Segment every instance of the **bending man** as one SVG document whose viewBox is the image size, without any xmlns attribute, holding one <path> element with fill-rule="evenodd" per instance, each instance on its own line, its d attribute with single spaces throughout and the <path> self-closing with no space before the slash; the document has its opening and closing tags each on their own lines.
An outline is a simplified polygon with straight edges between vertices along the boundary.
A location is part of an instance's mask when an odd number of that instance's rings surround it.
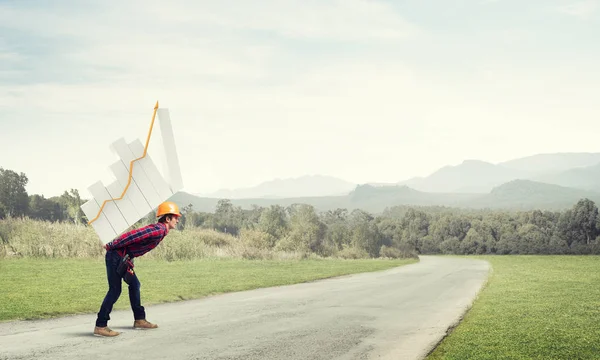
<svg viewBox="0 0 600 360">
<path fill-rule="evenodd" d="M 109 288 L 97 316 L 94 334 L 101 336 L 116 336 L 121 333 L 111 330 L 107 325 L 114 305 L 121 295 L 123 276 L 119 275 L 117 269 L 123 258 L 128 255 L 132 262 L 135 257 L 141 256 L 158 246 L 171 229 L 175 229 L 181 215 L 178 207 L 175 203 L 168 201 L 159 205 L 156 216 L 159 222 L 126 232 L 103 246 L 107 251 L 105 257 L 106 268 Z M 157 328 L 158 326 L 147 321 L 144 307 L 141 305 L 140 288 L 140 283 L 135 273 L 131 271 L 127 281 L 129 285 L 129 298 L 134 317 L 133 329 L 148 329 Z"/>
</svg>

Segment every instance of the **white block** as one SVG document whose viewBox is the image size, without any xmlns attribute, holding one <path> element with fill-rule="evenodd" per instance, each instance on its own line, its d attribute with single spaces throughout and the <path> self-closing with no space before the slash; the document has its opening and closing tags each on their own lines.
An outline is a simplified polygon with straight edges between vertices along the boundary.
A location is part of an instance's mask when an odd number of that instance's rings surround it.
<svg viewBox="0 0 600 360">
<path fill-rule="evenodd" d="M 113 240 L 117 236 L 117 232 L 114 230 L 103 212 L 100 212 L 100 216 L 93 222 L 91 224 L 103 244 L 105 244 Z M 98 214 L 100 209 L 100 205 L 93 199 L 91 199 L 80 206 L 82 210 L 86 215 L 89 221 L 95 219 Z"/>
<path fill-rule="evenodd" d="M 119 234 L 126 230 L 129 226 L 122 214 L 117 206 L 114 201 L 108 201 L 104 206 L 102 211 L 105 215 L 115 232 Z M 99 181 L 88 187 L 88 190 L 101 208 L 105 200 L 110 200 L 112 198 L 107 190 L 102 183 Z"/>
<path fill-rule="evenodd" d="M 153 186 L 150 180 L 141 166 L 138 161 L 133 162 L 133 178 L 138 186 L 144 197 L 152 209 L 156 208 L 162 202 L 159 195 Z M 111 144 L 111 149 L 116 152 L 128 169 L 129 169 L 131 161 L 137 159 L 131 151 L 129 147 L 122 138 Z"/>
<path fill-rule="evenodd" d="M 106 188 L 112 199 L 119 199 L 122 195 L 122 199 L 116 200 L 115 203 L 118 208 L 129 226 L 134 225 L 141 217 L 138 213 L 131 201 L 129 196 L 128 191 L 123 194 L 125 186 L 121 186 L 118 181 L 114 181 L 114 182 L 107 186 Z"/>
<path fill-rule="evenodd" d="M 169 186 L 163 177 L 160 173 L 156 165 L 153 161 L 149 153 L 147 153 L 145 157 L 138 161 L 144 170 L 149 179 L 159 195 L 161 201 L 165 201 L 173 195 L 173 192 L 171 191 Z M 138 138 L 136 140 L 129 144 L 129 147 L 133 153 L 136 158 L 141 157 L 144 151 L 144 147 Z"/>
<path fill-rule="evenodd" d="M 132 178 L 127 189 L 126 193 L 139 216 L 136 221 L 138 221 L 152 211 L 152 209 L 145 198 L 134 179 Z M 122 189 L 124 189 L 127 185 L 129 177 L 129 171 L 125 164 L 120 160 L 111 165 L 110 168 L 116 178 Z"/>
<path fill-rule="evenodd" d="M 168 170 L 168 174 L 166 174 L 166 179 L 170 186 L 173 193 L 177 192 L 183 188 L 183 182 L 176 147 L 170 116 L 168 109 L 160 108 L 157 111 L 161 131 L 161 135 L 166 157 L 166 163 Z"/>
</svg>

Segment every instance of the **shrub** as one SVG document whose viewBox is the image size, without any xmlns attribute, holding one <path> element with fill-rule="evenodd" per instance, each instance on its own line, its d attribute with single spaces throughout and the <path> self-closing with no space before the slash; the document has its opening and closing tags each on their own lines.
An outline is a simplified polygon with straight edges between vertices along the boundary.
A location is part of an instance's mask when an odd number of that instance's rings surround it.
<svg viewBox="0 0 600 360">
<path fill-rule="evenodd" d="M 276 238 L 270 234 L 262 231 L 249 229 L 242 229 L 240 233 L 240 241 L 248 246 L 254 247 L 258 249 L 271 249 L 275 246 L 276 242 Z"/>
<path fill-rule="evenodd" d="M 367 251 L 366 250 L 351 246 L 346 246 L 345 244 L 343 249 L 337 252 L 336 257 L 346 259 L 364 259 L 369 258 L 371 257 Z"/>
<path fill-rule="evenodd" d="M 28 257 L 40 257 L 49 258 L 98 257 L 102 255 L 104 251 L 97 236 L 92 227 L 67 223 L 56 223 L 34 220 L 26 218 L 12 218 L 0 220 L 0 232 L 3 239 L 5 250 L 1 253 L 5 256 Z"/>
<path fill-rule="evenodd" d="M 386 246 L 387 245 L 382 245 L 380 252 L 380 256 L 384 258 L 390 258 L 394 259 L 403 258 L 418 258 L 417 254 L 413 247 L 407 244 L 401 244 L 399 248 Z"/>
</svg>

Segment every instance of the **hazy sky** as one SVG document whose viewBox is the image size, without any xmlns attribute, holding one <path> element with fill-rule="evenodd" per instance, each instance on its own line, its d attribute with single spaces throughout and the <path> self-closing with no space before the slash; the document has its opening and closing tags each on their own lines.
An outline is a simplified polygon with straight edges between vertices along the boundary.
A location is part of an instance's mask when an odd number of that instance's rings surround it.
<svg viewBox="0 0 600 360">
<path fill-rule="evenodd" d="M 519 0 L 391 1 L 327 0 L 219 1 L 10 1 L 0 2 L 0 166 L 29 175 L 28 192 L 54 196 L 75 187 L 88 197 L 87 186 L 100 179 L 110 179 L 108 166 L 117 160 L 108 145 L 120 137 L 145 141 L 155 102 L 170 110 L 186 191 L 196 193 L 254 185 L 267 180 L 313 174 L 331 175 L 353 182 L 395 182 L 414 176 L 424 176 L 445 165 L 455 165 L 468 158 L 498 162 L 542 152 L 600 152 L 600 1 Z"/>
</svg>

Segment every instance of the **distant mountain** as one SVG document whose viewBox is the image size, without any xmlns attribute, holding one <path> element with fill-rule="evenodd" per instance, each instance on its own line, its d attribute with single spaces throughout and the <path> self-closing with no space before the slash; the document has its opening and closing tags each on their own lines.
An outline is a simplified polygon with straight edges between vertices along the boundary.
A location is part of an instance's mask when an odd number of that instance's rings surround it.
<svg viewBox="0 0 600 360">
<path fill-rule="evenodd" d="M 586 197 L 600 204 L 600 153 L 557 153 L 535 155 L 507 161 L 496 164 L 478 160 L 466 160 L 455 166 L 446 166 L 425 177 L 416 177 L 396 184 L 374 183 L 358 185 L 333 177 L 319 175 L 269 181 L 250 188 L 227 190 L 201 196 L 195 196 L 185 193 L 176 194 L 173 199 L 185 205 L 192 203 L 196 211 L 213 212 L 219 199 L 229 199 L 236 205 L 249 210 L 254 205 L 263 206 L 278 205 L 287 206 L 297 203 L 311 204 L 320 211 L 324 211 L 338 208 L 361 209 L 375 213 L 382 212 L 385 208 L 399 205 L 444 206 L 467 208 L 546 209 L 559 209 L 570 207 L 580 199 Z"/>
<path fill-rule="evenodd" d="M 445 193 L 433 193 L 423 192 L 409 187 L 405 185 L 385 186 L 381 186 L 377 187 L 368 185 L 357 186 L 357 188 L 347 196 L 347 207 L 352 210 L 357 208 L 376 213 L 382 212 L 385 208 L 400 205 L 427 206 L 457 206 L 477 197 L 477 194 Z"/>
<path fill-rule="evenodd" d="M 600 191 L 600 164 L 596 165 L 569 169 L 564 171 L 548 173 L 534 177 L 533 180 L 546 183 L 560 185 L 565 187 L 569 187 L 592 191 Z"/>
<path fill-rule="evenodd" d="M 600 160 L 600 153 L 557 153 L 553 154 L 540 154 L 511 160 L 495 164 L 478 160 L 466 160 L 455 166 L 446 166 L 425 177 L 418 177 L 399 182 L 398 185 L 406 185 L 420 191 L 442 193 L 456 192 L 461 193 L 487 193 L 496 187 L 513 180 L 529 180 L 589 190 L 600 190 L 600 186 L 595 184 L 600 180 Z"/>
<path fill-rule="evenodd" d="M 319 211 L 325 211 L 343 208 L 350 210 L 359 209 L 375 213 L 380 213 L 387 207 L 398 205 L 406 205 L 429 206 L 437 205 L 458 206 L 462 203 L 477 196 L 473 194 L 437 194 L 421 192 L 405 186 L 382 186 L 358 185 L 355 190 L 346 195 L 336 196 L 277 198 L 230 199 L 231 203 L 244 209 L 251 209 L 254 205 L 265 207 L 273 205 L 289 206 L 300 203 L 312 205 Z M 183 206 L 192 204 L 194 211 L 214 212 L 219 199 L 195 196 L 184 192 L 179 192 L 170 199 Z"/>
<path fill-rule="evenodd" d="M 253 187 L 234 189 L 223 189 L 214 193 L 203 195 L 207 197 L 234 199 L 261 198 L 286 198 L 320 196 L 345 195 L 354 189 L 355 184 L 334 177 L 318 175 L 284 179 L 277 179 L 265 182 Z"/>
<path fill-rule="evenodd" d="M 504 208 L 530 210 L 535 209 L 558 210 L 572 207 L 577 201 L 583 198 L 587 198 L 595 202 L 600 202 L 600 193 L 596 192 L 588 191 L 528 180 L 514 180 L 495 188 L 489 193 L 478 198 L 470 200 L 461 204 L 461 206 L 473 208 Z"/>
<path fill-rule="evenodd" d="M 527 180 L 514 180 L 493 188 L 488 194 L 458 193 L 429 193 L 416 190 L 406 186 L 381 186 L 361 185 L 347 195 L 339 196 L 304 197 L 273 199 L 260 198 L 250 199 L 231 199 L 232 203 L 245 209 L 251 209 L 255 205 L 265 207 L 273 205 L 289 206 L 293 204 L 300 203 L 312 205 L 319 211 L 325 211 L 343 208 L 350 210 L 360 209 L 373 213 L 381 213 L 387 208 L 404 205 L 413 206 L 441 206 L 468 209 L 492 209 L 525 210 L 535 209 L 546 210 L 559 210 L 572 207 L 579 199 L 586 198 L 600 204 L 600 193 Z M 219 199 L 198 197 L 187 193 L 178 193 L 171 199 L 184 206 L 191 203 L 195 211 L 214 212 Z"/>
<path fill-rule="evenodd" d="M 438 170 L 425 178 L 415 178 L 399 183 L 400 184 L 407 185 L 424 192 L 449 193 L 486 193 L 496 186 L 515 179 L 528 177 L 532 174 L 528 172 L 509 168 L 478 160 L 465 160 L 461 164 L 454 166 L 446 166 Z"/>
<path fill-rule="evenodd" d="M 574 168 L 587 167 L 600 164 L 600 153 L 544 153 L 515 159 L 499 163 L 498 165 L 516 170 L 524 171 L 538 174 L 564 171 Z"/>
</svg>

